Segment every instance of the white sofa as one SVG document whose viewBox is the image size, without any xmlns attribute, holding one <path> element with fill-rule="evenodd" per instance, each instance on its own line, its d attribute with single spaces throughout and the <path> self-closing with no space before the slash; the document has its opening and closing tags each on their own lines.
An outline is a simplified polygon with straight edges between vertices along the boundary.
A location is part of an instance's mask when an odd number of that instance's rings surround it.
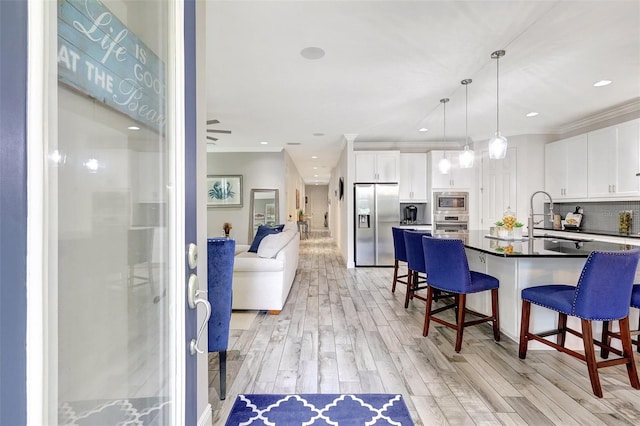
<svg viewBox="0 0 640 426">
<path fill-rule="evenodd" d="M 257 253 L 248 252 L 250 245 L 236 245 L 236 254 L 234 262 L 232 310 L 267 310 L 271 314 L 279 314 L 285 304 L 297 271 L 299 253 L 300 235 L 295 229 L 285 228 L 284 232 L 266 236 L 261 242 Z"/>
</svg>

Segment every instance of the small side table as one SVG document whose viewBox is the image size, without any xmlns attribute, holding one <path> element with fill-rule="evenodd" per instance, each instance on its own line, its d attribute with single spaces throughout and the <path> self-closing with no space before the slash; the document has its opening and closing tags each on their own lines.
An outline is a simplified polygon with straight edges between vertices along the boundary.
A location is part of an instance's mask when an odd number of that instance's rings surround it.
<svg viewBox="0 0 640 426">
<path fill-rule="evenodd" d="M 298 228 L 299 233 L 300 231 L 300 237 L 302 240 L 304 235 L 304 239 L 308 239 L 309 235 L 309 222 L 305 220 L 303 221 L 299 221 L 297 222 Z"/>
</svg>

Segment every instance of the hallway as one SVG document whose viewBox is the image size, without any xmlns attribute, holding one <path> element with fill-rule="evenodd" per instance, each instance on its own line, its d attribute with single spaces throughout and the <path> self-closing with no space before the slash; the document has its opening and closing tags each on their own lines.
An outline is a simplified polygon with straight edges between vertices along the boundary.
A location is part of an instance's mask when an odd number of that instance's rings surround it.
<svg viewBox="0 0 640 426">
<path fill-rule="evenodd" d="M 245 315 L 252 323 L 232 327 L 227 362 L 227 400 L 219 401 L 218 354 L 209 354 L 209 399 L 212 406 L 214 425 L 223 425 L 238 393 L 402 393 L 416 425 L 504 424 L 557 425 L 640 424 L 640 392 L 631 388 L 624 367 L 608 368 L 600 371 L 604 394 L 603 400 L 592 395 L 586 366 L 577 360 L 555 351 L 530 351 L 525 362 L 517 358 L 517 344 L 505 338 L 497 344 L 492 339 L 490 325 L 466 329 L 462 350 L 458 355 L 453 351 L 454 331 L 434 324 L 427 339 L 421 336 L 425 302 L 413 300 L 407 310 L 403 308 L 405 290 L 403 286 L 391 294 L 392 268 L 346 268 L 327 232 L 312 232 L 309 240 L 302 240 L 298 272 L 286 305 L 280 315 L 274 316 L 261 312 Z"/>
</svg>

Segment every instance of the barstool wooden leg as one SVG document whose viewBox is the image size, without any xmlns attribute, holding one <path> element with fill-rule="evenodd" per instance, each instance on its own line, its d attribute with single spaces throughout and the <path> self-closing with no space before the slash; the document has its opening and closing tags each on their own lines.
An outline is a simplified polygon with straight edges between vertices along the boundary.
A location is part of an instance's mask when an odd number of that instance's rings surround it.
<svg viewBox="0 0 640 426">
<path fill-rule="evenodd" d="M 558 333 L 557 338 L 557 344 L 562 347 L 566 346 L 565 345 L 566 337 L 566 333 L 567 315 L 563 313 L 559 313 L 558 318 L 558 323 L 557 327 L 560 332 Z"/>
<path fill-rule="evenodd" d="M 590 320 L 581 319 L 581 322 L 585 356 L 592 388 L 594 394 L 600 398 L 604 397 L 603 396 L 602 390 L 599 378 L 598 369 L 594 346 L 593 341 L 592 324 Z"/>
<path fill-rule="evenodd" d="M 405 303 L 404 305 L 405 309 L 408 308 L 409 301 L 411 294 L 413 284 L 414 274 L 412 270 L 408 268 L 407 281 L 407 287 L 405 297 Z"/>
<path fill-rule="evenodd" d="M 225 401 L 226 397 L 226 357 L 228 351 L 224 350 L 219 352 L 219 357 L 220 391 L 220 399 Z"/>
<path fill-rule="evenodd" d="M 638 377 L 638 374 L 633 355 L 633 349 L 631 341 L 629 318 L 628 316 L 619 321 L 623 352 L 623 356 L 627 361 L 626 365 L 631 385 L 634 389 L 640 389 L 640 381 Z"/>
<path fill-rule="evenodd" d="M 611 323 L 608 321 L 603 321 L 602 328 L 601 339 L 601 343 L 604 345 L 611 346 L 611 338 L 609 334 L 611 327 Z M 608 358 L 609 350 L 604 346 L 602 346 L 600 356 L 605 359 Z"/>
<path fill-rule="evenodd" d="M 458 295 L 457 330 L 455 349 L 456 352 L 460 352 L 461 348 L 462 342 L 463 337 L 466 306 L 466 294 L 463 293 Z"/>
<path fill-rule="evenodd" d="M 636 339 L 637 348 L 637 352 L 640 353 L 640 335 L 639 333 L 636 337 L 637 341 Z M 638 326 L 637 331 L 638 329 L 640 333 L 640 315 L 638 321 Z"/>
<path fill-rule="evenodd" d="M 431 286 L 427 286 L 426 307 L 425 313 L 425 317 L 423 329 L 423 336 L 427 337 L 428 333 L 430 324 L 431 309 L 433 300 L 433 290 Z"/>
<path fill-rule="evenodd" d="M 492 306 L 493 328 L 494 339 L 496 342 L 500 341 L 499 313 L 498 290 L 497 288 L 491 290 Z"/>
<path fill-rule="evenodd" d="M 393 280 L 392 287 L 392 293 L 394 293 L 396 288 L 397 278 L 398 280 L 398 275 L 399 263 L 397 259 L 395 259 L 394 266 Z"/>
<path fill-rule="evenodd" d="M 520 329 L 519 359 L 525 359 L 527 351 L 528 345 L 528 336 L 530 316 L 531 302 L 524 300 L 522 302 L 521 331 Z"/>
</svg>

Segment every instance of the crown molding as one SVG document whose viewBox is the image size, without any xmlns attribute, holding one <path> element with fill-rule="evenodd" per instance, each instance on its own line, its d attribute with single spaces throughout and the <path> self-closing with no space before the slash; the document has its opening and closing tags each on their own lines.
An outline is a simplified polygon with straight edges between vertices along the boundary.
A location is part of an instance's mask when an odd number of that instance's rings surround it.
<svg viewBox="0 0 640 426">
<path fill-rule="evenodd" d="M 638 97 L 626 102 L 576 121 L 567 124 L 552 130 L 548 133 L 559 134 L 563 134 L 573 132 L 588 127 L 596 126 L 601 123 L 611 120 L 624 115 L 636 112 L 640 112 L 640 97 Z"/>
</svg>

